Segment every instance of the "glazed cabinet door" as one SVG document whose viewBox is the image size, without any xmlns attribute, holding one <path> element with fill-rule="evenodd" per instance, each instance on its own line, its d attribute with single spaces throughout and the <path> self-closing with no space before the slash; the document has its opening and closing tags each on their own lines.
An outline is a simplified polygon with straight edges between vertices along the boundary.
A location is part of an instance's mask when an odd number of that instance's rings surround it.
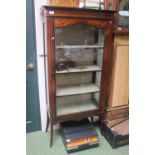
<svg viewBox="0 0 155 155">
<path fill-rule="evenodd" d="M 107 29 L 107 25 L 112 23 L 108 23 L 98 20 L 78 19 L 57 18 L 49 20 L 48 30 L 48 34 L 51 34 L 48 42 L 50 50 L 51 49 L 48 53 L 49 72 L 53 74 L 49 77 L 51 82 L 49 84 L 51 92 L 50 92 L 52 104 L 51 106 L 53 118 L 69 115 L 76 114 L 80 115 L 80 114 L 84 115 L 85 111 L 88 115 L 89 112 L 96 113 L 96 114 L 103 110 L 103 105 L 105 94 L 105 88 L 103 92 L 103 89 L 107 76 L 106 74 L 104 79 L 104 72 L 107 74 L 108 69 L 103 65 L 108 65 L 108 46 L 110 46 L 110 39 L 111 33 L 111 29 Z"/>
<path fill-rule="evenodd" d="M 101 85 L 103 65 L 104 45 L 105 35 L 105 31 L 101 22 L 99 28 L 96 26 L 98 23 L 86 20 L 85 21 L 81 20 L 80 21 L 74 20 L 64 19 L 66 20 L 55 20 L 55 27 L 54 31 L 55 37 L 55 50 L 54 48 L 55 56 L 55 66 L 56 88 L 56 116 L 72 114 L 88 111 L 98 110 L 100 107 Z"/>
</svg>

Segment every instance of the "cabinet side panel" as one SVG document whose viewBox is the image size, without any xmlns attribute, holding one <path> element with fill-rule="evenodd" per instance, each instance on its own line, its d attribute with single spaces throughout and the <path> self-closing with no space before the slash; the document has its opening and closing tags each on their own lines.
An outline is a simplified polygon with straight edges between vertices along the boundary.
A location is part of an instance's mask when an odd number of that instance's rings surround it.
<svg viewBox="0 0 155 155">
<path fill-rule="evenodd" d="M 129 50 L 128 46 L 116 46 L 116 54 L 115 58 L 113 71 L 112 76 L 112 82 L 110 94 L 109 104 L 113 107 L 119 106 L 126 105 L 128 104 L 129 90 L 129 56 Z"/>
</svg>

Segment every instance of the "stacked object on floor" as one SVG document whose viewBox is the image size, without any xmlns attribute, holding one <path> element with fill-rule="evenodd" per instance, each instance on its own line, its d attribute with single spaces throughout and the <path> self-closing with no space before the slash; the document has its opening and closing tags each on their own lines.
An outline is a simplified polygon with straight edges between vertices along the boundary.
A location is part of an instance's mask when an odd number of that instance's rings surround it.
<svg viewBox="0 0 155 155">
<path fill-rule="evenodd" d="M 99 145 L 99 142 L 97 133 L 94 127 L 89 121 L 88 119 L 83 119 L 85 120 L 75 121 L 70 121 L 64 122 L 60 124 L 60 129 L 63 141 L 66 148 L 67 152 L 72 152 L 79 151 L 85 149 L 91 148 Z"/>
<path fill-rule="evenodd" d="M 108 121 L 106 120 L 107 121 L 102 121 L 101 128 L 102 134 L 107 140 L 113 148 L 115 148 L 129 144 L 129 118 L 127 117 L 128 118 L 123 118 L 115 120 Z"/>
</svg>

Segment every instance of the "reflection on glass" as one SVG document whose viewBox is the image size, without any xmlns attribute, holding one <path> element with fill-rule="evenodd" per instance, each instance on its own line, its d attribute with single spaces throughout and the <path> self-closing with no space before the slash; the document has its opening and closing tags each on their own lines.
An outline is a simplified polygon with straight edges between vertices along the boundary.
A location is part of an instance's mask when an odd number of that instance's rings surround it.
<svg viewBox="0 0 155 155">
<path fill-rule="evenodd" d="M 129 0 L 120 0 L 119 3 L 119 26 L 125 27 L 129 25 Z"/>
<path fill-rule="evenodd" d="M 109 0 L 108 3 L 108 10 L 113 10 L 113 2 L 112 1 L 114 0 Z"/>
<path fill-rule="evenodd" d="M 55 48 L 56 54 L 55 53 L 56 59 L 56 82 L 57 90 L 56 88 L 57 104 L 57 115 L 62 115 L 85 111 L 93 110 L 98 109 L 99 103 L 100 86 L 102 66 L 103 53 L 104 43 L 104 30 L 98 28 L 83 24 L 74 25 L 62 28 L 55 28 L 55 44 L 56 44 Z"/>
</svg>

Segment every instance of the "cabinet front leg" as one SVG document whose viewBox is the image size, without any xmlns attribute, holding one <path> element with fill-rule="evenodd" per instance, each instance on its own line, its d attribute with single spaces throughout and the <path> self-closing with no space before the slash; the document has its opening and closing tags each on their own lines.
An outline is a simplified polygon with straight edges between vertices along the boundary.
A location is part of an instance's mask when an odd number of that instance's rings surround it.
<svg viewBox="0 0 155 155">
<path fill-rule="evenodd" d="M 100 128 L 101 135 L 102 133 L 102 123 L 104 119 L 104 113 L 103 113 L 99 115 Z"/>
</svg>

